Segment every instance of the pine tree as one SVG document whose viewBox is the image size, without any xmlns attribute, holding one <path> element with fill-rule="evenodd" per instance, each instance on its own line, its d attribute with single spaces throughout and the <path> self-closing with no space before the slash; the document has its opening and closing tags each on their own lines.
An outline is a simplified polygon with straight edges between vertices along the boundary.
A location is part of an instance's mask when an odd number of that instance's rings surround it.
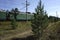
<svg viewBox="0 0 60 40">
<path fill-rule="evenodd" d="M 17 17 L 16 17 L 19 13 L 18 8 L 14 8 L 16 9 L 12 9 L 10 13 L 11 13 L 13 18 L 11 19 L 11 23 L 12 29 L 16 29 L 17 23 L 16 24 Z"/>
<path fill-rule="evenodd" d="M 8 9 L 6 12 L 6 20 L 10 20 L 10 16 L 9 11 Z"/>
<path fill-rule="evenodd" d="M 11 14 L 13 14 L 15 20 L 17 20 L 17 16 L 19 13 L 19 12 L 18 8 L 13 9 L 11 10 Z"/>
<path fill-rule="evenodd" d="M 17 17 L 16 17 L 19 13 L 19 12 L 18 8 L 15 8 L 14 13 L 14 17 L 16 21 L 17 19 Z"/>
<path fill-rule="evenodd" d="M 31 21 L 32 25 L 31 23 L 33 33 L 34 33 L 36 38 L 38 39 L 36 40 L 39 40 L 42 35 L 44 29 L 47 27 L 48 23 L 48 17 L 45 11 L 44 10 L 44 5 L 42 5 L 42 1 L 40 0 L 39 4 L 36 9 L 36 13 L 34 15 L 34 19 Z"/>
</svg>

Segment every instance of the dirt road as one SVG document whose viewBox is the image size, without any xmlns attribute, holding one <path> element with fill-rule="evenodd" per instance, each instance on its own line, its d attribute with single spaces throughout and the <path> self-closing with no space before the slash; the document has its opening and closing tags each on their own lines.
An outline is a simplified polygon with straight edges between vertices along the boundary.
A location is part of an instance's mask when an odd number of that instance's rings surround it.
<svg viewBox="0 0 60 40">
<path fill-rule="evenodd" d="M 10 35 L 12 36 L 2 38 L 1 40 L 7 40 L 13 38 L 18 37 L 22 38 L 20 37 L 25 37 L 31 35 L 32 35 L 32 31 L 31 30 L 27 30 L 29 31 L 26 31 L 22 33 L 18 33 L 15 35 Z"/>
</svg>

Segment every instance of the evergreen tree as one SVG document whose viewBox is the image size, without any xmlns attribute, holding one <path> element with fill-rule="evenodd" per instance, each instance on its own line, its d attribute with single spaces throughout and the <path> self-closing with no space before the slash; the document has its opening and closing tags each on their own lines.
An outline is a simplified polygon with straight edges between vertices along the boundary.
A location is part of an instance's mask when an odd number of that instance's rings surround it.
<svg viewBox="0 0 60 40">
<path fill-rule="evenodd" d="M 10 16 L 9 11 L 8 9 L 6 12 L 6 20 L 10 20 Z"/>
<path fill-rule="evenodd" d="M 12 13 L 16 21 L 17 17 L 16 17 L 19 13 L 19 12 L 18 8 L 13 9 L 11 11 L 11 15 Z"/>
<path fill-rule="evenodd" d="M 17 17 L 16 17 L 19 13 L 18 7 L 17 9 L 16 7 L 14 12 L 16 12 L 14 14 L 14 18 L 17 19 Z"/>
<path fill-rule="evenodd" d="M 38 39 L 36 40 L 39 40 L 42 35 L 44 29 L 47 27 L 48 23 L 48 17 L 45 11 L 44 10 L 44 5 L 42 5 L 42 1 L 40 0 L 39 4 L 36 9 L 36 13 L 34 15 L 34 19 L 31 21 L 32 25 L 31 23 L 33 33 L 34 33 L 36 38 Z"/>
<path fill-rule="evenodd" d="M 17 18 L 16 17 L 18 14 L 19 13 L 18 8 L 14 8 L 16 9 L 12 9 L 10 13 L 14 16 L 12 16 L 13 18 L 11 20 L 12 29 L 16 29 L 17 24 L 16 21 Z"/>
</svg>

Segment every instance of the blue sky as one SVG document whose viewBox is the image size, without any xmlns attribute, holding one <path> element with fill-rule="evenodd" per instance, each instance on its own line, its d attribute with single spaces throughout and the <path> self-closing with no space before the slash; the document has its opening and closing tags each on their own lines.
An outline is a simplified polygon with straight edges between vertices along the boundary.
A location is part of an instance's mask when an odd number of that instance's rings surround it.
<svg viewBox="0 0 60 40">
<path fill-rule="evenodd" d="M 25 4 L 24 6 L 25 0 L 0 0 L 0 9 L 3 9 L 7 10 L 7 9 L 11 10 L 13 8 L 17 8 L 21 11 L 25 11 Z M 48 15 L 51 15 L 56 16 L 56 10 L 57 12 L 58 17 L 60 17 L 60 0 L 42 0 L 42 1 L 44 5 L 45 10 L 46 10 Z M 28 8 L 29 13 L 30 12 L 34 12 L 36 7 L 37 7 L 39 0 L 29 0 L 27 1 L 31 4 L 30 5 Z"/>
</svg>

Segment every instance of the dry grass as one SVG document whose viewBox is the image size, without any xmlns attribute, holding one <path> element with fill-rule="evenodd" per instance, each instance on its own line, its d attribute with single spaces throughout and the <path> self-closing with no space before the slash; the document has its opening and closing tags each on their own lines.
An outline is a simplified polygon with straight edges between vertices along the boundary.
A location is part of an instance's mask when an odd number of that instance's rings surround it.
<svg viewBox="0 0 60 40">
<path fill-rule="evenodd" d="M 0 22 L 0 37 L 6 37 L 4 36 L 14 35 L 18 33 L 21 33 L 25 31 L 31 30 L 31 22 L 17 22 L 17 26 L 15 30 L 11 30 L 10 22 L 11 23 L 10 21 L 3 21 L 5 22 Z M 8 30 L 7 31 L 7 29 L 8 29 Z"/>
<path fill-rule="evenodd" d="M 60 21 L 58 22 L 57 22 L 49 24 L 49 25 L 45 30 L 42 37 L 40 38 L 43 40 L 50 40 L 51 39 L 52 40 L 50 37 L 54 38 L 52 39 L 55 40 L 59 39 L 60 40 L 59 37 L 60 37 L 60 33 L 57 32 L 60 32 Z M 59 35 L 58 36 L 58 34 L 59 34 Z"/>
</svg>

